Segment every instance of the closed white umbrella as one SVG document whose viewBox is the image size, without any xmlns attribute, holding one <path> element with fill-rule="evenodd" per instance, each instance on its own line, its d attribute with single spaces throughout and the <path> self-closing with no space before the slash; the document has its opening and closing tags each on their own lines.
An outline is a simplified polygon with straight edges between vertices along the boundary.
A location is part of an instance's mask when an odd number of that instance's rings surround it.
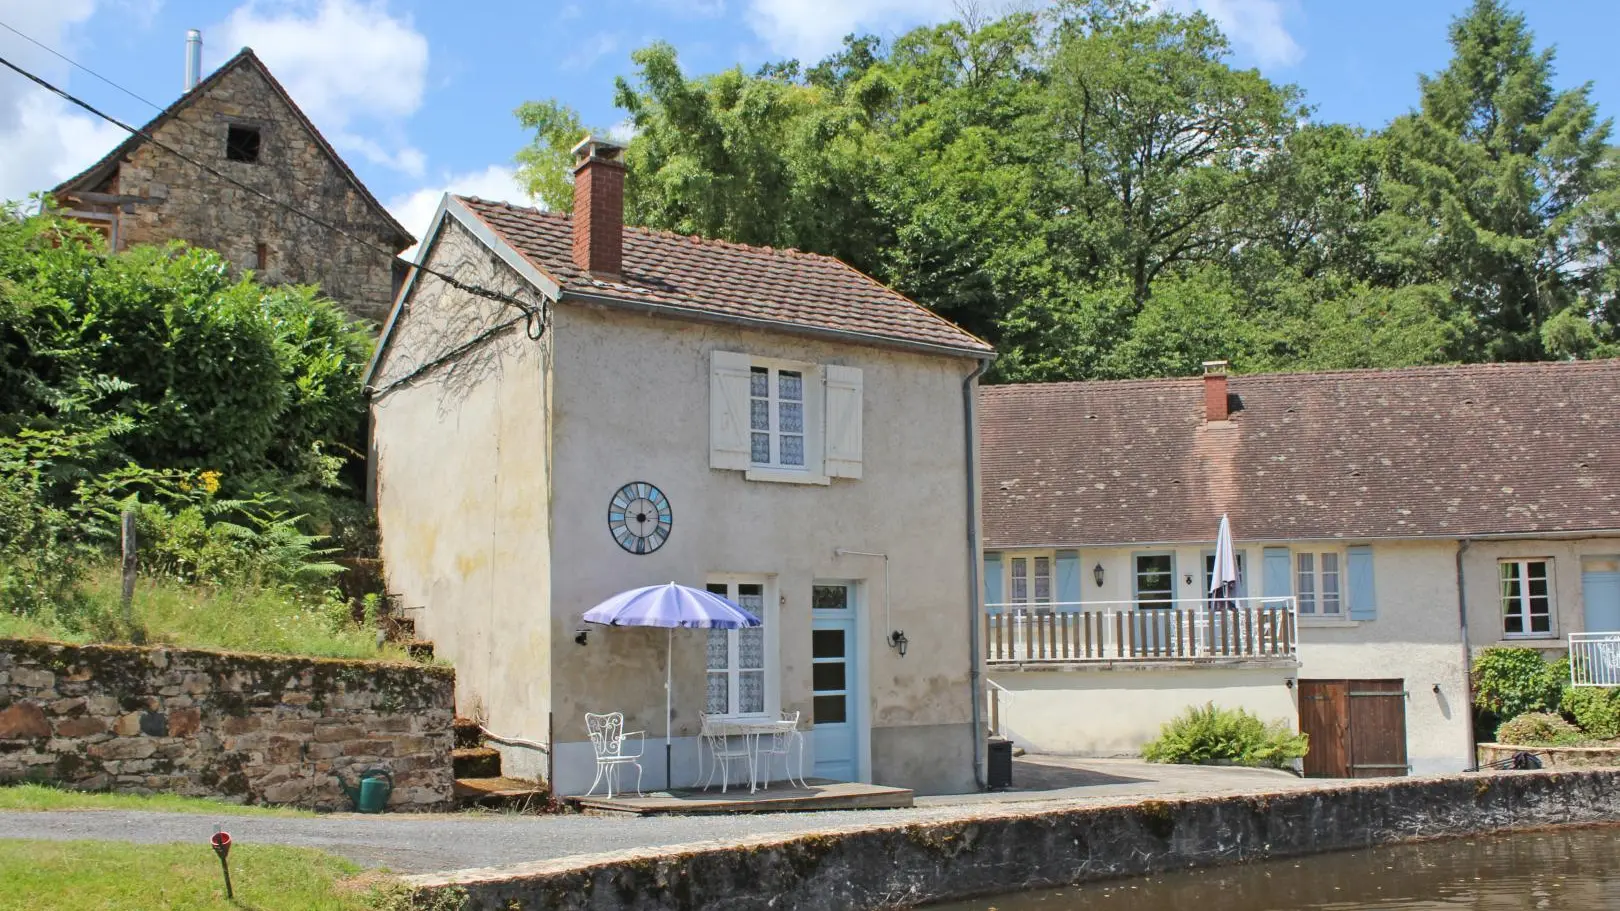
<svg viewBox="0 0 1620 911">
<path fill-rule="evenodd" d="M 1214 568 L 1211 576 L 1209 593 L 1213 599 L 1224 601 L 1236 596 L 1239 579 L 1235 548 L 1228 516 L 1223 514 L 1220 521 L 1214 557 Z"/>
</svg>

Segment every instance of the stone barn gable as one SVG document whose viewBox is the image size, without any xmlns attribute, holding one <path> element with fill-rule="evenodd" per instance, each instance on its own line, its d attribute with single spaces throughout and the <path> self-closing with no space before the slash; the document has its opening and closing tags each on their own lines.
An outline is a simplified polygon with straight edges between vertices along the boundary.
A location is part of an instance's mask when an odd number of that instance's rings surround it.
<svg viewBox="0 0 1620 911">
<path fill-rule="evenodd" d="M 142 128 L 156 143 L 136 134 L 85 170 L 50 191 L 65 213 L 85 220 L 105 231 L 115 249 L 177 240 L 217 250 L 240 269 L 252 270 L 269 283 L 313 283 L 355 315 L 377 321 L 386 315 L 402 265 L 395 255 L 415 242 L 351 170 L 250 48 L 245 48 Z M 356 242 L 185 161 L 158 144 L 173 148 L 244 184 L 340 228 L 366 242 Z"/>
</svg>

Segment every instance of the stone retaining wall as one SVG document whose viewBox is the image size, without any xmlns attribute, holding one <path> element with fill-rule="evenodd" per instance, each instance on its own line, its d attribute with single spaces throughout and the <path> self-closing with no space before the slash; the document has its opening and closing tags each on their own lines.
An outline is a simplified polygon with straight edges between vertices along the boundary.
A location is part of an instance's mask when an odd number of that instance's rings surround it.
<svg viewBox="0 0 1620 911">
<path fill-rule="evenodd" d="M 0 781 L 41 781 L 73 788 L 141 793 L 163 791 L 249 803 L 286 804 L 318 809 L 350 809 L 338 778 L 351 782 L 363 769 L 390 769 L 396 784 L 388 806 L 397 809 L 440 809 L 451 803 L 454 673 L 448 668 L 377 662 L 297 658 L 127 646 L 76 646 L 32 640 L 0 640 Z"/>
<path fill-rule="evenodd" d="M 1572 747 L 1543 747 L 1517 746 L 1495 743 L 1477 744 L 1478 752 L 1477 764 L 1482 767 L 1498 762 L 1509 760 L 1515 755 L 1522 752 L 1535 754 L 1546 769 L 1607 768 L 1620 767 L 1620 746 Z"/>
<path fill-rule="evenodd" d="M 1620 822 L 1620 772 L 1616 771 L 1497 773 L 1337 784 L 1311 790 L 1114 805 L 1083 804 L 954 808 L 927 822 L 904 825 L 875 824 L 809 835 L 760 837 L 736 844 L 652 849 L 502 868 L 406 877 L 424 900 L 437 891 L 465 890 L 465 911 L 488 909 L 626 911 L 633 909 L 758 909 L 791 907 L 803 911 L 890 908 L 1165 871 L 1424 839 L 1564 824 Z"/>
</svg>

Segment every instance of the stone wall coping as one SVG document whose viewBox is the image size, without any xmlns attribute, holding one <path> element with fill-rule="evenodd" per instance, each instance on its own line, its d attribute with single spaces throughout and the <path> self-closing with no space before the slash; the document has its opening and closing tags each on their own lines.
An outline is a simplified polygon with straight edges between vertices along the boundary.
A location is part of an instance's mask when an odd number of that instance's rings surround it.
<svg viewBox="0 0 1620 911">
<path fill-rule="evenodd" d="M 219 650 L 165 645 L 136 645 L 117 643 L 73 643 L 41 638 L 0 638 L 0 652 L 52 661 L 77 661 L 99 653 L 111 657 L 176 658 L 182 660 L 212 661 L 216 660 L 273 662 L 287 669 L 295 665 L 305 665 L 310 668 L 335 669 L 349 668 L 379 672 L 406 670 L 412 673 L 442 678 L 454 682 L 454 669 L 447 665 L 429 665 L 408 661 L 310 656 L 263 652 Z"/>
<path fill-rule="evenodd" d="M 1545 753 L 1580 755 L 1614 754 L 1620 757 L 1620 741 L 1603 745 L 1561 746 L 1542 746 L 1516 745 L 1491 742 L 1484 742 L 1477 744 L 1478 748 L 1509 753 Z"/>
<path fill-rule="evenodd" d="M 1472 773 L 1441 776 L 1326 782 L 1319 788 L 1232 795 L 1102 801 L 1080 798 L 942 807 L 924 817 L 799 832 L 559 858 L 503 867 L 477 868 L 402 877 L 404 884 L 426 895 L 446 890 L 462 890 L 467 911 L 513 907 L 621 909 L 660 907 L 699 907 L 721 902 L 736 910 L 790 905 L 812 910 L 887 908 L 1153 873 L 1428 839 L 1577 824 L 1610 824 L 1620 820 L 1620 773 L 1613 770 Z M 757 884 L 752 892 L 736 891 L 741 882 Z"/>
<path fill-rule="evenodd" d="M 1301 663 L 1294 657 L 1274 657 L 1276 658 L 1136 659 L 1047 660 L 1035 661 L 1007 660 L 986 660 L 986 667 L 988 671 L 1081 672 L 1148 672 L 1172 670 L 1196 670 L 1205 671 L 1271 669 L 1298 669 Z"/>
</svg>

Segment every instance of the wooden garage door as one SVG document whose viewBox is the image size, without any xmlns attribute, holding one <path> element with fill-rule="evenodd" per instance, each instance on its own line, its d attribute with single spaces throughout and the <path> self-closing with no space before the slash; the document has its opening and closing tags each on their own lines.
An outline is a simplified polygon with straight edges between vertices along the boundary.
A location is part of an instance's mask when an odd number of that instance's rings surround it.
<svg viewBox="0 0 1620 911">
<path fill-rule="evenodd" d="M 1310 749 L 1304 760 L 1304 773 L 1310 777 L 1362 778 L 1407 774 L 1404 682 L 1400 680 L 1300 680 L 1299 685 L 1300 729 L 1310 736 Z"/>
</svg>

